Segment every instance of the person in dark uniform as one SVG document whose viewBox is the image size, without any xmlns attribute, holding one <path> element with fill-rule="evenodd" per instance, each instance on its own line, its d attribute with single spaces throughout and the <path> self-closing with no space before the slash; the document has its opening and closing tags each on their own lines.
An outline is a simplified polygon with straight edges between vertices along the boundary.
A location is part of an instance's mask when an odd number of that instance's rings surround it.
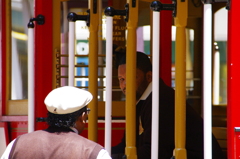
<svg viewBox="0 0 240 159">
<path fill-rule="evenodd" d="M 86 107 L 92 99 L 92 94 L 85 90 L 70 86 L 64 86 L 53 90 L 48 94 L 44 101 L 48 111 L 47 121 L 49 126 L 46 130 L 41 130 L 35 131 L 31 133 L 25 134 L 18 137 L 9 144 L 4 153 L 1 159 L 13 158 L 26 159 L 44 159 L 48 158 L 69 159 L 109 159 L 111 158 L 106 150 L 100 145 L 79 135 L 83 131 L 90 109 Z"/>
<path fill-rule="evenodd" d="M 152 65 L 150 60 L 147 55 L 141 52 L 137 52 L 137 61 L 136 84 L 136 127 L 137 127 L 136 134 L 136 143 L 137 153 L 138 159 L 151 159 L 151 139 L 152 117 Z M 159 86 L 159 148 L 158 153 L 159 159 L 169 159 L 173 156 L 173 152 L 175 147 L 174 140 L 174 117 L 175 94 L 173 89 L 165 84 L 163 80 L 160 77 Z M 187 159 L 203 159 L 203 121 L 201 117 L 194 110 L 187 102 L 186 105 L 186 143 Z M 126 53 L 119 53 L 117 63 L 119 84 L 122 91 L 125 95 L 126 87 Z M 125 134 L 122 140 L 118 145 L 112 147 L 112 158 L 118 158 L 124 154 L 125 146 Z M 215 137 L 213 136 L 212 140 L 213 156 L 212 154 L 213 159 L 220 159 L 224 158 L 222 151 Z"/>
</svg>

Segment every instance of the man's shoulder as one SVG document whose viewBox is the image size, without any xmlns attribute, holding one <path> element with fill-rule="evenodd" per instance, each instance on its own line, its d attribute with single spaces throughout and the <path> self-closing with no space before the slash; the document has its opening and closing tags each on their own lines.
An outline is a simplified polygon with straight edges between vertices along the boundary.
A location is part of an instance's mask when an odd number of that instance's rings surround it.
<svg viewBox="0 0 240 159">
<path fill-rule="evenodd" d="M 95 142 L 91 140 L 86 138 L 86 137 L 79 135 L 73 132 L 70 132 L 66 134 L 69 138 L 72 138 L 72 142 L 75 142 L 77 145 L 79 142 L 84 143 L 85 146 L 89 145 L 96 146 L 101 146 L 102 149 L 103 147 L 102 146 Z"/>
<path fill-rule="evenodd" d="M 21 138 L 25 137 L 38 135 L 44 133 L 44 131 L 42 130 L 38 130 L 28 133 L 20 135 L 19 138 L 21 137 Z"/>
</svg>

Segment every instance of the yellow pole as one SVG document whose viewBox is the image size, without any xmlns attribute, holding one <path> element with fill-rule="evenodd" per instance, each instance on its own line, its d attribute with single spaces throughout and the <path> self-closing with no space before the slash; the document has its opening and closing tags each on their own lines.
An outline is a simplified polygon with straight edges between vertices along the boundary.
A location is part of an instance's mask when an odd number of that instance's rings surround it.
<svg viewBox="0 0 240 159">
<path fill-rule="evenodd" d="M 6 28 L 6 59 L 2 59 L 5 60 L 6 60 L 6 74 L 7 76 L 3 78 L 6 78 L 6 104 L 8 103 L 7 101 L 11 99 L 11 79 L 11 71 L 12 65 L 11 67 L 12 51 L 12 44 L 11 39 L 12 25 L 11 21 L 12 21 L 11 2 L 11 0 L 6 0 L 5 3 L 6 5 L 4 6 L 2 6 L 6 8 L 4 15 L 5 13 L 6 19 L 6 23 L 4 24 Z"/>
<path fill-rule="evenodd" d="M 134 0 L 128 0 L 127 2 L 129 5 L 129 17 L 127 25 L 128 34 L 127 35 L 127 45 L 126 54 L 127 52 L 126 61 L 126 72 L 127 76 L 126 81 L 127 86 L 126 93 L 126 145 L 125 152 L 128 159 L 135 159 L 137 158 L 136 149 L 136 100 L 136 41 L 137 37 L 136 36 L 136 32 L 138 21 L 138 0 L 135 0 L 135 6 L 133 6 L 133 4 Z"/>
<path fill-rule="evenodd" d="M 176 77 L 175 86 L 175 147 L 174 151 L 176 159 L 185 159 L 187 158 L 185 146 L 186 138 L 186 84 L 186 34 L 185 29 L 187 24 L 188 10 L 188 0 L 177 0 L 177 14 L 175 19 L 176 33 L 176 62 L 175 66 L 176 72 L 175 71 Z"/>
<path fill-rule="evenodd" d="M 56 58 L 56 53 L 61 53 L 61 45 L 60 47 L 61 41 L 61 33 L 60 35 L 61 29 L 61 3 L 64 1 L 69 1 L 67 0 L 52 0 L 53 6 L 52 10 L 53 12 L 53 17 L 54 17 L 52 22 L 53 38 L 53 51 L 52 49 L 53 57 Z M 53 77 L 56 77 L 57 72 L 56 69 L 56 59 L 54 59 L 53 62 L 52 66 L 53 70 Z M 60 85 L 57 84 L 57 78 L 53 78 L 52 85 L 52 87 L 53 89 L 60 86 Z M 66 19 L 66 17 L 62 17 L 65 19 Z"/>
<path fill-rule="evenodd" d="M 89 90 L 92 94 L 93 95 L 93 99 L 88 105 L 91 110 L 91 112 L 89 115 L 88 135 L 89 139 L 94 141 L 97 142 L 97 137 L 98 127 L 97 123 L 98 111 L 98 65 L 98 23 L 99 13 L 96 0 L 90 0 L 89 2 L 90 16 L 90 23 L 89 30 L 90 34 L 89 39 Z"/>
</svg>

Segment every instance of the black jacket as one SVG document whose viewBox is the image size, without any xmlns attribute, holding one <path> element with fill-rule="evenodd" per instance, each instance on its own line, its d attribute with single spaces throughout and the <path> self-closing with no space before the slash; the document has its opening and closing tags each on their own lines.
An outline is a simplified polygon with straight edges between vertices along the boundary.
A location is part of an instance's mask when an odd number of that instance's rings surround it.
<svg viewBox="0 0 240 159">
<path fill-rule="evenodd" d="M 172 157 L 175 146 L 174 141 L 174 120 L 175 116 L 174 113 L 175 97 L 174 90 L 170 87 L 165 84 L 162 80 L 160 80 L 159 97 L 159 149 L 158 153 L 159 159 L 169 159 Z M 136 133 L 137 137 L 136 142 L 138 159 L 151 159 L 151 136 L 152 104 L 152 93 L 150 93 L 148 97 L 144 100 L 139 101 L 136 108 L 137 108 L 136 112 L 137 116 L 136 120 L 137 128 Z M 203 159 L 203 121 L 201 117 L 197 114 L 189 104 L 186 104 L 186 141 L 187 159 Z M 217 141 L 213 135 L 213 159 L 219 159 L 223 158 L 223 154 L 221 149 Z M 112 154 L 119 153 L 124 153 L 125 141 L 125 135 L 120 144 L 112 148 Z M 138 134 L 139 126 L 139 118 L 141 118 L 142 126 L 144 130 L 141 135 Z"/>
</svg>

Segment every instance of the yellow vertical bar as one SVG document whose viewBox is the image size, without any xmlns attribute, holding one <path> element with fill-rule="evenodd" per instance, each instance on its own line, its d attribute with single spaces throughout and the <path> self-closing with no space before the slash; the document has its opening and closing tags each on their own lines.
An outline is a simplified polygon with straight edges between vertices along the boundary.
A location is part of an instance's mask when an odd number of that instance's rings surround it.
<svg viewBox="0 0 240 159">
<path fill-rule="evenodd" d="M 6 59 L 2 59 L 5 60 L 6 60 L 6 92 L 6 103 L 8 106 L 8 100 L 12 99 L 11 98 L 11 79 L 12 81 L 11 72 L 12 72 L 11 69 L 12 50 L 12 44 L 11 39 L 12 39 L 11 35 L 12 29 L 12 22 L 11 24 L 12 18 L 12 14 L 11 9 L 12 11 L 11 4 L 11 0 L 6 0 L 6 13 L 5 11 L 6 19 L 6 25 L 5 23 L 6 29 Z M 7 106 L 6 108 L 7 112 L 6 113 L 8 112 Z"/>
<path fill-rule="evenodd" d="M 185 159 L 187 158 L 185 146 L 186 140 L 186 34 L 185 29 L 187 24 L 188 10 L 188 0 L 177 0 L 177 14 L 175 19 L 176 33 L 176 62 L 175 66 L 176 72 L 175 71 L 176 77 L 175 86 L 175 151 L 174 149 L 175 157 L 177 159 Z"/>
<path fill-rule="evenodd" d="M 56 53 L 59 52 L 60 54 L 61 50 L 61 30 L 60 32 L 61 24 L 61 1 L 63 0 L 52 0 L 53 6 L 52 10 L 53 12 L 53 17 L 54 17 L 52 22 L 53 40 L 53 48 L 52 52 L 53 54 L 53 58 L 55 58 L 52 63 L 53 73 L 56 73 Z M 52 87 L 55 88 L 57 87 L 57 83 L 56 74 L 51 75 L 54 77 L 52 83 Z M 65 18 L 67 17 L 62 17 Z"/>
<path fill-rule="evenodd" d="M 129 5 L 129 17 L 127 25 L 128 34 L 127 35 L 127 45 L 126 54 L 127 52 L 126 61 L 126 66 L 127 70 L 126 71 L 127 75 L 126 82 L 127 86 L 126 93 L 126 145 L 125 152 L 128 159 L 133 159 L 137 158 L 136 149 L 136 97 L 136 37 L 136 32 L 138 21 L 138 0 L 135 0 L 135 6 L 132 5 L 134 1 L 134 0 L 128 0 L 127 2 Z"/>
<path fill-rule="evenodd" d="M 93 99 L 89 104 L 89 108 L 91 109 L 91 113 L 89 115 L 88 136 L 89 139 L 94 141 L 97 142 L 97 135 L 98 127 L 97 123 L 98 111 L 98 65 L 98 26 L 99 22 L 98 17 L 99 19 L 99 13 L 97 5 L 97 0 L 89 0 L 90 18 L 90 23 L 89 30 L 90 34 L 89 39 L 89 90 L 92 94 L 94 98 Z M 95 13 L 93 12 L 96 11 Z"/>
</svg>

